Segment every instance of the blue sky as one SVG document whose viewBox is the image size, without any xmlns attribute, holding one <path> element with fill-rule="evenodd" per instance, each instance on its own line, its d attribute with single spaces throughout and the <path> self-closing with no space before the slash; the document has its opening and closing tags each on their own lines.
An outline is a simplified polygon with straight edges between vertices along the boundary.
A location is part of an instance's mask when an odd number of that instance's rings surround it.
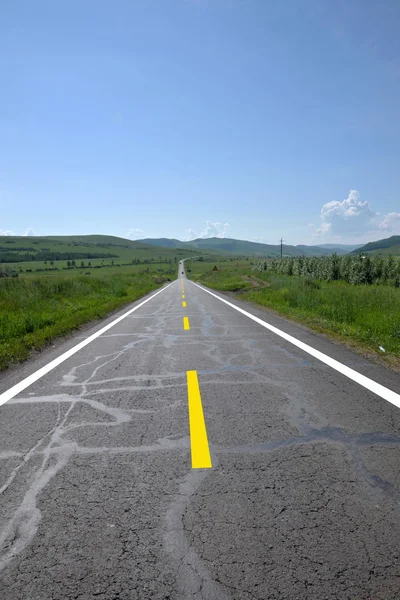
<svg viewBox="0 0 400 600">
<path fill-rule="evenodd" d="M 33 232 L 37 235 L 101 233 L 133 238 L 162 236 L 183 239 L 215 235 L 277 243 L 282 234 L 287 243 L 362 242 L 400 233 L 400 41 L 398 30 L 400 3 L 396 0 L 286 0 L 56 0 L 6 0 L 2 2 L 0 28 L 0 231 L 21 235 Z"/>
</svg>

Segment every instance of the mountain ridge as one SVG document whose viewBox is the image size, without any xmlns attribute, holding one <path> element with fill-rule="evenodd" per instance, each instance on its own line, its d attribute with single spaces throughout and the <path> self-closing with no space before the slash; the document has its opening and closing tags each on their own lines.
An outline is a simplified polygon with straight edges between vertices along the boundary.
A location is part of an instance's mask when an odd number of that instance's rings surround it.
<svg viewBox="0 0 400 600">
<path fill-rule="evenodd" d="M 164 238 L 145 238 L 136 241 L 146 244 L 157 246 L 173 248 L 181 248 L 218 251 L 231 254 L 265 257 L 279 257 L 281 252 L 280 245 L 274 245 L 231 238 L 214 238 L 199 238 L 189 241 L 181 241 L 176 239 Z M 339 245 L 326 248 L 321 246 L 293 245 L 283 244 L 283 256 L 318 256 L 329 255 L 334 253 L 341 254 L 346 254 L 350 251 L 345 249 Z"/>
<path fill-rule="evenodd" d="M 352 251 L 352 254 L 357 253 L 389 254 L 400 255 L 400 235 L 394 235 L 387 238 L 383 238 L 383 239 L 368 243 L 361 247 L 356 250 L 358 251 Z"/>
</svg>

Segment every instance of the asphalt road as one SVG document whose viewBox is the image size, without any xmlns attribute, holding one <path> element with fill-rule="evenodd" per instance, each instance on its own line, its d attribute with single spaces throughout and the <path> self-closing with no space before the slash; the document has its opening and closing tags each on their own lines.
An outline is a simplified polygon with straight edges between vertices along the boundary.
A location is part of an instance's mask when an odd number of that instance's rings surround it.
<svg viewBox="0 0 400 600">
<path fill-rule="evenodd" d="M 2 406 L 0 412 L 0 600 L 131 600 L 135 599 L 184 600 L 276 600 L 399 600 L 400 592 L 400 409 L 244 316 L 184 278 L 185 299 L 181 296 L 181 278 Z M 341 346 L 247 304 L 229 301 L 398 393 L 400 389 L 400 376 L 369 362 Z M 198 420 L 193 425 L 191 442 L 209 447 L 213 468 L 192 468 L 188 408 L 188 371 L 197 371 L 207 438 Z M 115 319 L 115 315 L 5 375 L 0 379 L 0 394 Z M 190 329 L 184 329 L 183 316 L 187 316 Z M 202 419 L 197 407 L 192 419 Z"/>
</svg>

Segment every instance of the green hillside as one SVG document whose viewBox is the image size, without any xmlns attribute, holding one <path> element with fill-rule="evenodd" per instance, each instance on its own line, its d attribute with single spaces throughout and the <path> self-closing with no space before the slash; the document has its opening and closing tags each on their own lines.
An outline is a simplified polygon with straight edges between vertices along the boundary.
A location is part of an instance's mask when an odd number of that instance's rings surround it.
<svg viewBox="0 0 400 600">
<path fill-rule="evenodd" d="M 353 245 L 343 244 L 332 244 L 326 243 L 328 244 L 320 244 L 319 247 L 336 251 L 336 249 L 341 249 L 345 250 L 349 252 L 358 249 L 360 246 L 360 244 Z"/>
<path fill-rule="evenodd" d="M 384 239 L 373 242 L 368 243 L 354 251 L 352 253 L 362 253 L 385 254 L 390 254 L 400 256 L 400 235 L 396 235 Z"/>
<path fill-rule="evenodd" d="M 276 249 L 272 246 L 264 244 L 228 238 L 217 238 L 207 238 L 206 239 L 200 238 L 187 243 L 189 247 L 195 247 L 201 250 L 219 250 L 229 254 L 240 255 L 257 255 L 264 256 L 269 252 L 276 252 Z"/>
<path fill-rule="evenodd" d="M 171 248 L 181 248 L 188 244 L 176 239 L 170 238 L 172 239 L 166 238 L 156 238 L 154 239 L 149 238 L 145 239 L 139 240 L 140 243 L 156 246 Z"/>
<path fill-rule="evenodd" d="M 186 256 L 190 254 L 199 254 L 191 249 L 179 250 L 173 248 L 157 247 L 143 243 L 113 236 L 99 235 L 89 235 L 85 236 L 48 236 L 38 237 L 0 236 L 0 264 L 19 267 L 21 263 L 25 264 L 32 263 L 48 263 L 52 261 L 55 265 L 61 261 L 90 261 L 92 265 L 109 264 L 120 262 L 126 263 L 131 262 L 163 262 Z"/>
<path fill-rule="evenodd" d="M 272 245 L 228 238 L 214 238 L 201 238 L 187 242 L 183 242 L 175 239 L 164 238 L 139 240 L 140 242 L 154 245 L 159 247 L 180 248 L 196 248 L 202 251 L 216 251 L 228 255 L 233 255 L 263 257 L 276 257 L 280 256 L 280 245 Z M 341 254 L 347 254 L 346 250 L 340 247 L 324 248 L 317 246 L 312 246 L 300 245 L 296 246 L 283 244 L 283 256 L 316 256 L 329 255 L 334 253 Z"/>
<path fill-rule="evenodd" d="M 301 255 L 300 254 L 300 250 L 304 256 L 323 256 L 335 254 L 340 255 L 344 255 L 349 253 L 349 251 L 340 246 L 336 246 L 332 245 L 331 247 L 312 246 L 302 245 L 298 245 L 294 247 L 298 250 L 297 256 Z"/>
</svg>

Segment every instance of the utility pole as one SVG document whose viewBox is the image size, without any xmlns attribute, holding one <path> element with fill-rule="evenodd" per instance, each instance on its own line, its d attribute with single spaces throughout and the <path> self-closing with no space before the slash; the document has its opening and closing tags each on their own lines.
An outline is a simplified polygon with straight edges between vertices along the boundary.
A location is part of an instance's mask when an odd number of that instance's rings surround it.
<svg viewBox="0 0 400 600">
<path fill-rule="evenodd" d="M 281 258 L 282 260 L 283 252 L 283 239 L 282 237 L 280 241 L 281 247 Z"/>
</svg>

